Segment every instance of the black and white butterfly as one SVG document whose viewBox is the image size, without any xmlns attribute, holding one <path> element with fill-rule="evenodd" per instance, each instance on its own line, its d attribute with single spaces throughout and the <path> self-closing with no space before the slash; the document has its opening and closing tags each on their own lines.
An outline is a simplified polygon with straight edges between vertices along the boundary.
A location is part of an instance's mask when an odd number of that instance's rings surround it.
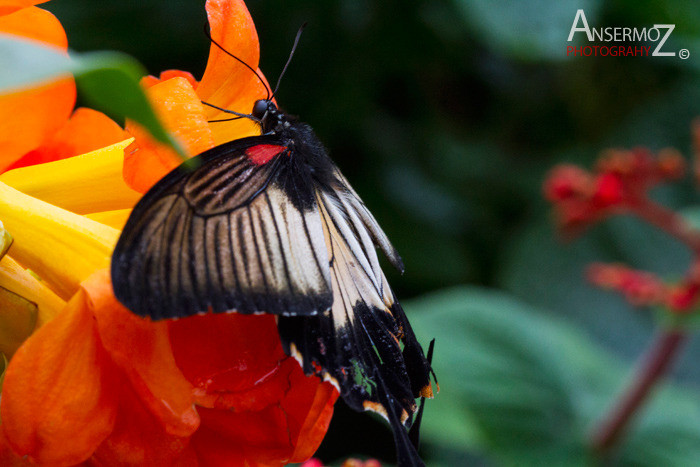
<svg viewBox="0 0 700 467">
<path fill-rule="evenodd" d="M 278 329 L 285 352 L 299 361 L 306 374 L 315 374 L 334 384 L 347 404 L 357 411 L 372 410 L 384 416 L 393 428 L 400 466 L 423 466 L 405 428 L 411 425 L 417 397 L 432 397 L 430 365 L 378 262 L 377 246 L 395 267 L 403 271 L 402 261 L 377 222 L 330 158 L 311 128 L 280 111 L 269 97 L 255 102 L 250 118 L 260 123 L 262 135 L 235 140 L 210 149 L 166 175 L 136 205 L 121 234 L 112 259 L 112 279 L 116 297 L 134 313 L 156 320 L 213 312 L 266 313 L 277 315 Z"/>
</svg>

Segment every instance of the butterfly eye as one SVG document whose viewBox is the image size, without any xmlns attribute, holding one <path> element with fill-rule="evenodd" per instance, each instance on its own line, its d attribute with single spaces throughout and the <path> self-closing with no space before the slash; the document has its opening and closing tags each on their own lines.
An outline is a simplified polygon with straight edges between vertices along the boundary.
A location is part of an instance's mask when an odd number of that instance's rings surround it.
<svg viewBox="0 0 700 467">
<path fill-rule="evenodd" d="M 257 100 L 254 105 L 252 112 L 253 116 L 261 120 L 265 114 L 268 110 L 271 104 L 269 100 Z"/>
</svg>

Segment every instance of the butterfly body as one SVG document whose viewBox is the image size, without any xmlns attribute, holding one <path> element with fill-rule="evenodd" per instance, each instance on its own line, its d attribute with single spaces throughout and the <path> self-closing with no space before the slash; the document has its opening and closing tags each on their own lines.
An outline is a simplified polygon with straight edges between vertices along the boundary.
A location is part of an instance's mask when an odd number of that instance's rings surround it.
<svg viewBox="0 0 700 467">
<path fill-rule="evenodd" d="M 430 367 L 416 338 L 379 265 L 376 247 L 381 249 L 393 265 L 403 271 L 401 259 L 377 223 L 327 153 L 311 127 L 288 116 L 268 100 L 256 101 L 252 114 L 260 123 L 263 135 L 231 141 L 203 153 L 171 172 L 151 189 L 134 208 L 116 247 L 112 264 L 112 276 L 116 297 L 135 313 L 155 319 L 176 318 L 209 312 L 268 313 L 277 315 L 278 328 L 284 351 L 299 360 L 306 374 L 315 374 L 335 385 L 348 405 L 358 410 L 372 410 L 385 416 L 393 427 L 401 465 L 422 465 L 403 428 L 417 409 L 415 397 L 431 396 Z"/>
</svg>

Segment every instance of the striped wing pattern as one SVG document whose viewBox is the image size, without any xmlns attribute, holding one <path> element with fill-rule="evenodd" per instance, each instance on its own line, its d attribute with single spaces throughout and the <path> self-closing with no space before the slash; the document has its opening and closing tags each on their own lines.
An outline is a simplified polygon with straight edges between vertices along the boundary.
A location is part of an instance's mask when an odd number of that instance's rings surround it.
<svg viewBox="0 0 700 467">
<path fill-rule="evenodd" d="M 379 265 L 375 244 L 383 248 L 393 263 L 400 264 L 400 260 L 374 219 L 354 192 L 339 179 L 339 184 L 334 191 L 317 191 L 319 212 L 323 222 L 323 231 L 329 256 L 333 301 L 331 309 L 316 316 L 279 317 L 278 326 L 286 352 L 299 360 L 307 374 L 317 374 L 337 386 L 346 403 L 357 410 L 372 410 L 384 416 L 392 425 L 400 459 L 399 465 L 422 465 L 402 425 L 410 425 L 412 415 L 416 410 L 415 398 L 430 392 L 429 366 L 400 305 L 396 300 Z"/>
<path fill-rule="evenodd" d="M 155 185 L 135 207 L 115 249 L 112 264 L 112 276 L 116 297 L 135 313 L 155 319 L 176 318 L 209 312 L 269 313 L 278 315 L 278 327 L 285 352 L 299 360 L 306 374 L 316 374 L 335 385 L 348 405 L 358 410 L 372 410 L 384 416 L 392 426 L 401 466 L 423 465 L 405 430 L 417 409 L 415 398 L 422 396 L 431 397 L 430 366 L 380 266 L 376 248 L 380 248 L 394 266 L 403 271 L 401 260 L 379 225 L 336 167 L 330 163 L 330 178 L 322 182 L 310 182 L 311 176 L 300 176 L 303 171 L 280 140 L 271 135 L 238 140 L 219 146 L 195 158 L 196 170 L 186 167 L 178 168 Z"/>
<path fill-rule="evenodd" d="M 112 272 L 116 295 L 125 305 L 138 314 L 157 319 L 188 316 L 196 313 L 234 311 L 242 313 L 312 314 L 329 309 L 332 300 L 328 262 L 321 221 L 316 212 L 297 209 L 279 186 L 280 177 L 284 177 L 282 153 L 263 166 L 252 163 L 245 152 L 246 146 L 238 144 L 233 147 L 220 146 L 215 153 L 198 156 L 200 166 L 195 170 L 176 170 L 159 182 L 137 205 L 124 230 L 113 255 Z"/>
</svg>

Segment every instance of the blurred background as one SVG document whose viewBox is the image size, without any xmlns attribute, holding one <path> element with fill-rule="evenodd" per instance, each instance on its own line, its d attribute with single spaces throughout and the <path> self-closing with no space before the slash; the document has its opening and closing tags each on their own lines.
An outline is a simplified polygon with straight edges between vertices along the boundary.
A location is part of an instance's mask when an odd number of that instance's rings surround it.
<svg viewBox="0 0 700 467">
<path fill-rule="evenodd" d="M 600 224 L 569 244 L 558 240 L 540 186 L 550 167 L 562 161 L 590 167 L 604 148 L 646 146 L 653 150 L 673 146 L 689 157 L 692 153 L 690 123 L 700 115 L 700 9 L 696 0 L 619 1 L 585 0 L 386 0 L 248 0 L 261 42 L 261 69 L 274 84 L 288 56 L 297 29 L 304 21 L 309 23 L 277 96 L 281 106 L 312 126 L 403 256 L 407 272 L 402 276 L 385 267 L 423 344 L 436 337 L 435 365 L 442 391 L 425 409 L 422 452 L 428 465 L 522 465 L 540 463 L 571 465 L 588 463 L 586 436 L 624 384 L 656 328 L 653 310 L 633 309 L 620 297 L 590 287 L 583 278 L 584 265 L 592 261 L 619 261 L 669 277 L 680 276 L 692 257 L 680 244 L 633 218 L 615 218 Z M 77 0 L 55 0 L 43 6 L 61 19 L 74 51 L 117 49 L 138 58 L 152 74 L 175 67 L 201 77 L 208 54 L 203 1 L 103 0 L 98 4 Z M 624 445 L 613 454 L 615 463 L 642 465 L 699 465 L 700 457 L 700 342 L 690 342 L 670 382 L 641 416 Z M 676 24 L 665 50 L 689 49 L 691 57 L 566 57 L 567 37 L 578 8 L 583 8 L 590 26 L 650 27 L 654 24 Z M 336 416 L 317 457 L 332 464 L 350 456 L 373 457 L 390 464 L 395 460 L 389 427 L 371 414 L 355 414 L 338 403 Z M 697 216 L 698 194 L 689 179 L 653 192 L 658 201 Z"/>
</svg>

